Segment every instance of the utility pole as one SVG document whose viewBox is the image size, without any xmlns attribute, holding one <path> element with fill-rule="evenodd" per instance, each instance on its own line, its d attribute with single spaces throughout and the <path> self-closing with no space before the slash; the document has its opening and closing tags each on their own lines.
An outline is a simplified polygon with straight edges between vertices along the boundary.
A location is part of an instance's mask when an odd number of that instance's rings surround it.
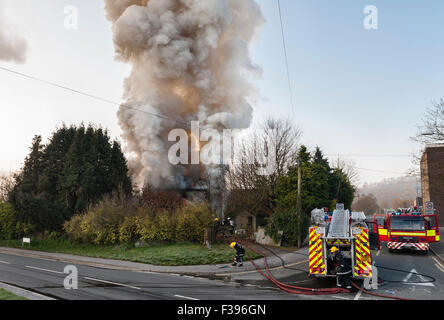
<svg viewBox="0 0 444 320">
<path fill-rule="evenodd" d="M 298 159 L 298 180 L 297 201 L 297 206 L 298 236 L 298 248 L 302 248 L 302 234 L 301 236 L 302 228 L 302 202 L 301 204 L 302 197 L 301 193 L 302 189 L 302 182 L 301 165 L 301 161 L 302 160 Z"/>
</svg>

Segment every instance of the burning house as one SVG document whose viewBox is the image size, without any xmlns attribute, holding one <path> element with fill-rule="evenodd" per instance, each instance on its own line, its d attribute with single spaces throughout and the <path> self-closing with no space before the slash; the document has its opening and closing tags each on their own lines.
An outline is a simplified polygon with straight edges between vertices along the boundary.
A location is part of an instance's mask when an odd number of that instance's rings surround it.
<svg viewBox="0 0 444 320">
<path fill-rule="evenodd" d="M 225 166 L 190 165 L 186 164 L 172 165 L 167 157 L 172 143 L 168 139 L 169 133 L 177 128 L 189 131 L 191 121 L 198 121 L 201 128 L 221 131 L 225 129 L 248 129 L 251 123 L 253 110 L 249 99 L 255 91 L 250 82 L 251 76 L 260 76 L 262 70 L 249 58 L 249 46 L 264 21 L 260 8 L 254 0 L 104 0 L 107 17 L 112 24 L 113 38 L 117 59 L 131 65 L 131 73 L 124 83 L 124 102 L 117 113 L 133 179 L 139 185 L 149 183 L 157 188 L 181 190 L 190 197 L 197 194 L 208 192 L 213 203 L 223 203 Z"/>
</svg>

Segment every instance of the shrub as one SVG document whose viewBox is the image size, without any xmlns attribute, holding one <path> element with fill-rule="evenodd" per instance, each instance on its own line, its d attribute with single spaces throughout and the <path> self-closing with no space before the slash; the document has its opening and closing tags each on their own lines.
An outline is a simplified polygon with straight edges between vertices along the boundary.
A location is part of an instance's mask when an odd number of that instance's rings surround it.
<svg viewBox="0 0 444 320">
<path fill-rule="evenodd" d="M 176 217 L 177 221 L 176 228 L 176 239 L 179 241 L 203 242 L 204 232 L 205 228 L 211 226 L 213 222 L 213 217 L 211 211 L 207 205 L 201 204 L 203 205 L 188 205 L 184 208 L 180 209 L 176 212 Z"/>
<path fill-rule="evenodd" d="M 130 217 L 134 214 L 132 205 L 127 205 L 111 199 L 105 199 L 96 206 L 89 210 L 87 214 L 74 216 L 71 220 L 65 223 L 64 226 L 65 231 L 70 238 L 77 241 L 86 243 L 101 244 L 105 245 L 110 244 L 115 244 L 119 242 L 121 233 L 121 229 L 124 223 L 126 218 Z"/>
<path fill-rule="evenodd" d="M 7 203 L 0 203 L 0 239 L 5 240 L 9 240 L 18 239 L 20 231 L 19 229 L 20 225 L 17 219 L 17 215 L 11 204 Z"/>
<path fill-rule="evenodd" d="M 299 227 L 298 228 L 299 223 L 297 215 L 293 212 L 283 211 L 277 211 L 273 216 L 273 221 L 268 224 L 266 228 L 266 234 L 270 236 L 276 242 L 282 240 L 282 244 L 293 246 L 298 245 L 298 238 L 300 234 L 303 240 L 306 234 L 307 224 L 307 219 L 303 217 Z M 278 232 L 283 231 L 282 237 Z"/>
<path fill-rule="evenodd" d="M 195 242 L 199 242 L 203 241 L 204 233 L 205 228 L 212 225 L 213 221 L 213 217 L 208 206 L 204 205 L 188 205 L 178 209 L 174 212 L 164 209 L 153 210 L 152 208 L 145 206 L 126 205 L 112 201 L 106 200 L 90 210 L 87 214 L 74 216 L 71 220 L 65 223 L 64 228 L 68 236 L 72 239 L 79 242 L 106 245 L 121 243 L 134 243 L 137 239 L 147 243 L 160 242 L 174 242 L 178 241 Z"/>
<path fill-rule="evenodd" d="M 14 240 L 20 238 L 24 236 L 28 236 L 32 234 L 34 230 L 34 226 L 28 222 L 24 222 L 19 220 L 18 215 L 16 211 L 10 203 L 4 202 L 0 202 L 0 240 Z"/>
<path fill-rule="evenodd" d="M 175 241 L 176 239 L 175 228 L 176 221 L 175 220 L 174 214 L 169 213 L 168 211 L 162 210 L 157 213 L 156 217 L 157 233 L 156 240 L 161 241 Z"/>
<path fill-rule="evenodd" d="M 138 217 L 125 217 L 125 218 L 119 229 L 119 239 L 121 243 L 130 243 L 134 242 L 140 238 L 140 237 L 137 231 L 138 231 Z"/>
<path fill-rule="evenodd" d="M 140 197 L 141 203 L 147 208 L 154 211 L 165 210 L 172 212 L 178 209 L 183 207 L 184 203 L 182 197 L 177 193 L 173 191 L 162 191 L 156 190 L 153 186 L 148 184 L 142 190 Z"/>
<path fill-rule="evenodd" d="M 151 242 L 172 242 L 176 240 L 175 231 L 175 215 L 165 210 L 161 210 L 156 212 L 152 212 L 146 208 L 139 209 L 138 214 L 136 221 L 136 236 L 138 236 L 141 241 L 150 243 Z"/>
</svg>

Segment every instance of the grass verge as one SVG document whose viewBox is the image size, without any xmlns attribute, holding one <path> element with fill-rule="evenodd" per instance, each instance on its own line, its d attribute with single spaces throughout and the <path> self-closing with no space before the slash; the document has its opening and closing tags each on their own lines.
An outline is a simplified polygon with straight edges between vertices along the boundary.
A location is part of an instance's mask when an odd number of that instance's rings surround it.
<svg viewBox="0 0 444 320">
<path fill-rule="evenodd" d="M 122 260 L 162 266 L 178 266 L 201 265 L 220 264 L 232 262 L 235 253 L 233 249 L 226 245 L 213 245 L 211 250 L 197 244 L 181 244 L 159 245 L 147 247 L 135 248 L 129 245 L 103 246 L 88 245 L 73 243 L 63 238 L 58 240 L 51 240 L 33 241 L 32 246 L 30 250 L 34 250 L 47 252 L 71 254 L 90 257 Z M 0 241 L 0 246 L 22 248 L 21 241 Z M 259 258 L 257 254 L 249 252 L 254 259 Z"/>
<path fill-rule="evenodd" d="M 0 300 L 27 300 L 26 298 L 18 296 L 14 294 L 10 293 L 10 292 L 0 288 Z"/>
</svg>

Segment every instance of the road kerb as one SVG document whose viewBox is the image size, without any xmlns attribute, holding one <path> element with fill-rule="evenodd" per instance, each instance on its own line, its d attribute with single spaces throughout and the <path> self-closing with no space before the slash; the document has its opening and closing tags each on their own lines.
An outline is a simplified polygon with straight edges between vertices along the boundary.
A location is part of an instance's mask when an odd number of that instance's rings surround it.
<svg viewBox="0 0 444 320">
<path fill-rule="evenodd" d="M 37 300 L 41 301 L 46 300 L 56 300 L 56 299 L 31 291 L 25 289 L 1 282 L 0 283 L 0 288 L 1 288 L 10 292 L 18 296 L 23 297 L 29 300 Z"/>
</svg>

